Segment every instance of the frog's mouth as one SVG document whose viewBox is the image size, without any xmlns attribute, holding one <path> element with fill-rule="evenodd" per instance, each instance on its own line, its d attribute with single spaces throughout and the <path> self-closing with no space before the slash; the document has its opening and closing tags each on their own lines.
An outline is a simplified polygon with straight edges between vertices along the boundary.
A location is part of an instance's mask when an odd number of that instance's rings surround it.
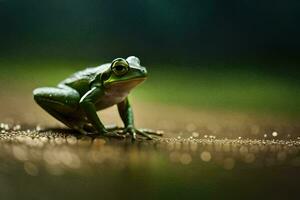
<svg viewBox="0 0 300 200">
<path fill-rule="evenodd" d="M 146 77 L 138 77 L 133 79 L 127 80 L 120 80 L 106 83 L 105 86 L 108 88 L 112 87 L 116 87 L 120 86 L 128 88 L 132 88 L 136 86 L 146 80 Z"/>
</svg>

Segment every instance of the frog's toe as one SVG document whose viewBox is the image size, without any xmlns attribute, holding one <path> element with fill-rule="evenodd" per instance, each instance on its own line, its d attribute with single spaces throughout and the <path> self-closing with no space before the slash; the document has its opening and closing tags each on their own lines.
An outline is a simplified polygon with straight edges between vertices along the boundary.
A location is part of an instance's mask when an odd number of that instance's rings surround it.
<svg viewBox="0 0 300 200">
<path fill-rule="evenodd" d="M 151 135 L 145 132 L 140 130 L 136 130 L 137 134 L 138 134 L 144 137 L 149 140 L 152 140 L 153 138 L 154 137 L 150 136 Z"/>
<path fill-rule="evenodd" d="M 104 133 L 103 136 L 106 137 L 110 137 L 122 139 L 125 139 L 126 136 L 125 135 L 121 135 L 115 132 L 106 132 L 108 133 Z"/>
<path fill-rule="evenodd" d="M 163 131 L 156 131 L 149 129 L 137 129 L 130 127 L 131 128 L 127 128 L 123 129 L 122 134 L 129 134 L 132 138 L 132 140 L 136 140 L 137 136 L 138 135 L 149 140 L 153 140 L 155 137 L 152 136 L 163 136 Z"/>
<path fill-rule="evenodd" d="M 132 137 L 132 140 L 136 140 L 137 137 L 136 136 L 137 134 L 135 130 L 134 129 L 130 131 L 129 131 Z"/>
<path fill-rule="evenodd" d="M 163 136 L 164 132 L 162 130 L 158 130 L 144 129 L 139 129 L 139 131 L 147 134 L 158 136 Z"/>
<path fill-rule="evenodd" d="M 83 135 L 91 135 L 94 134 L 90 132 L 85 130 L 85 129 L 82 128 L 77 126 L 75 126 L 71 127 L 79 133 Z"/>
<path fill-rule="evenodd" d="M 136 140 L 137 139 L 137 135 L 141 135 L 141 136 L 145 137 L 150 140 L 152 139 L 152 137 L 145 133 L 138 130 L 134 128 L 133 128 L 129 127 L 131 128 L 126 128 L 123 130 L 123 134 L 126 134 L 124 135 L 129 134 L 131 136 L 132 140 Z"/>
</svg>

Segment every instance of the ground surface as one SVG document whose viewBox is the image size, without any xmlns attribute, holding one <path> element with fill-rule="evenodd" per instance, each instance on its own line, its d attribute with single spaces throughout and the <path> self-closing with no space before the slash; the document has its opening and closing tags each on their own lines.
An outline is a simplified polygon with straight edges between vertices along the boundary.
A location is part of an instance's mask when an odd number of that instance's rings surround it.
<svg viewBox="0 0 300 200">
<path fill-rule="evenodd" d="M 70 70 L 36 70 L 29 72 L 29 67 L 20 67 L 11 74 L 10 68 L 1 68 L 0 79 L 1 86 L 0 95 L 0 199 L 89 199 L 93 197 L 105 199 L 188 199 L 194 198 L 213 199 L 298 199 L 300 174 L 300 144 L 299 101 L 299 90 L 296 84 L 269 84 L 252 79 L 239 87 L 239 80 L 225 81 L 223 85 L 212 85 L 215 79 L 208 79 L 202 83 L 194 81 L 194 87 L 189 87 L 177 82 L 176 74 L 168 79 L 164 78 L 162 85 L 158 75 L 150 85 L 145 85 L 146 90 L 141 90 L 131 96 L 137 125 L 139 127 L 163 130 L 166 136 L 152 141 L 137 140 L 134 144 L 130 139 L 120 140 L 97 137 L 90 137 L 78 135 L 53 119 L 32 102 L 31 90 L 39 85 L 52 85 L 68 74 Z M 121 125 L 116 109 L 112 108 L 99 113 L 105 124 L 114 124 Z M 242 91 L 252 91 L 247 85 L 259 87 L 250 94 Z M 197 85 L 207 85 L 198 90 Z M 163 96 L 155 101 L 150 98 Z M 229 106 L 238 105 L 232 110 Z M 180 105 L 175 101 L 184 102 Z"/>
<path fill-rule="evenodd" d="M 0 139 L 0 199 L 79 199 L 91 197 L 96 197 L 120 199 L 135 199 L 139 198 L 148 199 L 160 198 L 171 199 L 199 197 L 208 198 L 252 198 L 256 197 L 283 198 L 293 198 L 298 192 L 298 181 L 300 177 L 300 158 L 299 151 L 300 145 L 299 132 L 300 128 L 296 120 L 284 120 L 277 116 L 268 116 L 220 112 L 204 112 L 171 106 L 134 102 L 137 124 L 141 127 L 146 127 L 165 130 L 165 136 L 152 141 L 137 140 L 134 144 L 129 140 L 120 140 L 97 137 L 81 136 L 67 129 L 47 115 L 32 102 L 31 96 L 24 94 L 22 104 L 16 103 L 18 97 L 12 96 L 1 98 L 8 105 L 2 108 L 0 116 L 2 120 Z M 100 113 L 107 124 L 115 122 L 120 125 L 116 110 L 110 109 Z"/>
</svg>

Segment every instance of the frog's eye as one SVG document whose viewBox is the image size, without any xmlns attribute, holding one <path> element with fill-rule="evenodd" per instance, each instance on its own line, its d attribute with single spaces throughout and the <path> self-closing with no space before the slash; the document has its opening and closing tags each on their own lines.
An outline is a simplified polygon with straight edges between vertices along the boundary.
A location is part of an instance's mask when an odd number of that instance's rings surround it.
<svg viewBox="0 0 300 200">
<path fill-rule="evenodd" d="M 121 76 L 127 73 L 129 69 L 129 65 L 127 61 L 125 59 L 121 58 L 119 58 L 115 59 L 112 63 L 111 68 L 114 74 L 118 76 Z"/>
</svg>

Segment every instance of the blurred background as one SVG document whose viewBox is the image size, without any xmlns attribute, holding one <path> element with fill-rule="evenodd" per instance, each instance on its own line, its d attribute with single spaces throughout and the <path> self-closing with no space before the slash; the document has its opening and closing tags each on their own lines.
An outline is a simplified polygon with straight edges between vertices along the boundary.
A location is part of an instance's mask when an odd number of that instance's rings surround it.
<svg viewBox="0 0 300 200">
<path fill-rule="evenodd" d="M 57 0 L 40 2 L 36 0 L 21 1 L 17 0 L 1 0 L 1 44 L 2 56 L 24 56 L 69 59 L 109 59 L 113 57 L 131 54 L 137 54 L 149 63 L 171 64 L 180 64 L 187 67 L 200 62 L 217 63 L 226 61 L 230 64 L 243 61 L 252 63 L 256 61 L 267 60 L 276 63 L 273 59 L 292 62 L 298 57 L 300 43 L 299 38 L 299 1 L 288 0 L 284 2 L 267 0 L 263 1 L 250 1 L 246 0 L 238 1 L 232 0 L 224 2 L 219 0 L 197 1 L 145 0 L 147 1 L 134 0 L 129 2 L 117 1 L 102 1 L 90 0 L 86 1 L 72 0 Z"/>
<path fill-rule="evenodd" d="M 1 81 L 9 81 L 11 86 L 21 80 L 23 85 L 30 85 L 30 88 L 47 84 L 53 85 L 75 71 L 90 66 L 96 66 L 109 61 L 117 57 L 138 56 L 150 72 L 149 82 L 135 92 L 138 99 L 211 110 L 231 110 L 257 112 L 269 112 L 295 116 L 299 113 L 300 104 L 299 89 L 299 76 L 300 28 L 299 24 L 300 14 L 300 4 L 297 0 L 279 1 L 267 0 L 263 1 L 235 0 L 226 1 L 216 0 L 199 1 L 193 0 L 186 1 L 156 0 L 108 1 L 89 0 L 85 1 L 73 0 L 56 0 L 48 1 L 26 0 L 0 0 L 0 53 Z"/>
<path fill-rule="evenodd" d="M 86 195 L 128 199 L 170 199 L 202 197 L 206 199 L 232 199 L 278 198 L 285 199 L 292 196 L 299 197 L 299 175 L 300 157 L 299 152 L 300 78 L 300 1 L 294 0 L 226 0 L 133 0 L 129 1 L 79 0 L 0 0 L 0 199 L 58 199 L 65 195 L 64 199 L 83 199 Z M 137 126 L 165 130 L 166 134 L 161 140 L 133 143 L 100 138 L 82 137 L 62 130 L 40 131 L 46 128 L 63 127 L 35 104 L 32 98 L 32 90 L 38 87 L 55 85 L 76 71 L 110 62 L 117 57 L 126 57 L 132 55 L 138 56 L 149 72 L 148 80 L 130 93 Z M 120 122 L 116 112 L 110 110 L 100 114 L 105 124 Z"/>
<path fill-rule="evenodd" d="M 142 101 L 154 101 L 206 109 L 217 109 L 284 113 L 290 115 L 298 114 L 300 106 L 299 87 L 299 67 L 300 37 L 299 14 L 300 5 L 299 1 L 253 1 L 245 0 L 239 1 L 231 0 L 226 2 L 219 0 L 202 1 L 140 0 L 127 1 L 65 0 L 41 1 L 0 0 L 0 20 L 1 24 L 0 39 L 0 53 L 1 81 L 8 80 L 12 84 L 25 80 L 31 87 L 46 84 L 53 85 L 75 71 L 90 66 L 95 66 L 110 61 L 116 57 L 138 56 L 150 72 L 149 82 L 135 93 Z"/>
</svg>

